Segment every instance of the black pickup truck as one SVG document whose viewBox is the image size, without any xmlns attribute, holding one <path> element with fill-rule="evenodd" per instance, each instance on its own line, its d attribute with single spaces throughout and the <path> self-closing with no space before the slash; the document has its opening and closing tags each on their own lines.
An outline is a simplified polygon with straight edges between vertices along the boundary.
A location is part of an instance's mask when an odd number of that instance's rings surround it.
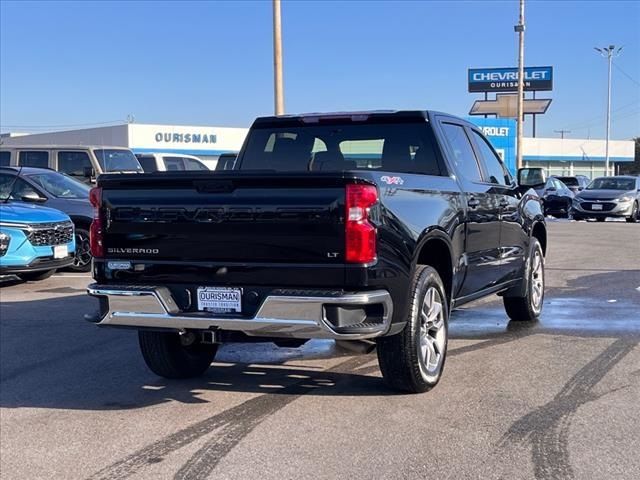
<svg viewBox="0 0 640 480">
<path fill-rule="evenodd" d="M 375 340 L 380 367 L 385 381 L 397 389 L 421 393 L 436 385 L 442 374 L 447 349 L 448 319 L 452 308 L 490 294 L 502 295 L 507 314 L 512 320 L 532 321 L 538 317 L 543 305 L 546 228 L 538 196 L 517 186 L 493 149 L 476 126 L 447 114 L 419 111 L 387 111 L 257 118 L 231 171 L 102 175 L 90 197 L 96 213 L 91 230 L 94 279 L 87 292 L 99 299 L 100 312 L 87 318 L 99 325 L 137 328 L 143 357 L 152 371 L 169 379 L 200 375 L 210 366 L 220 342 L 261 339 L 285 346 L 301 345 L 306 339 Z"/>
</svg>

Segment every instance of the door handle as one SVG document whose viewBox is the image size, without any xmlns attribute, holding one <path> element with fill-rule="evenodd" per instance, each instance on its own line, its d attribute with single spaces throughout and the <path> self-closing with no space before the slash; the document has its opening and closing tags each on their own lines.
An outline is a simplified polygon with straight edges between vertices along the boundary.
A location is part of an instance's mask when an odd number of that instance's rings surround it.
<svg viewBox="0 0 640 480">
<path fill-rule="evenodd" d="M 476 208 L 480 205 L 480 201 L 472 197 L 468 200 L 468 206 L 471 208 Z"/>
</svg>

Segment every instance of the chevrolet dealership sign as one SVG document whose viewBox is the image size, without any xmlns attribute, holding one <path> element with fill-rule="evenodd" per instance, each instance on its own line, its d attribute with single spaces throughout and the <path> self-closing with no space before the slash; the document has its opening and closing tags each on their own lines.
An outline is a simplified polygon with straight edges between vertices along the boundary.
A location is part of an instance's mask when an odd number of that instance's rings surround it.
<svg viewBox="0 0 640 480">
<path fill-rule="evenodd" d="M 489 68 L 485 69 L 468 69 L 468 92 L 500 92 L 517 91 L 518 83 L 518 68 Z M 524 87 L 525 91 L 548 91 L 552 90 L 553 76 L 553 69 L 550 65 L 543 67 L 526 67 L 524 70 Z"/>
</svg>

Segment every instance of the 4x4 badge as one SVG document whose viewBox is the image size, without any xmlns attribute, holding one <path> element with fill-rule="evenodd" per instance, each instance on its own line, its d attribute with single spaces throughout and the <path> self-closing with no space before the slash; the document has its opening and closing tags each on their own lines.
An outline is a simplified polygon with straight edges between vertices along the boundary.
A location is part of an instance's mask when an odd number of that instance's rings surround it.
<svg viewBox="0 0 640 480">
<path fill-rule="evenodd" d="M 403 185 L 404 181 L 402 177 L 398 176 L 387 176 L 385 175 L 380 178 L 381 181 L 389 185 Z"/>
</svg>

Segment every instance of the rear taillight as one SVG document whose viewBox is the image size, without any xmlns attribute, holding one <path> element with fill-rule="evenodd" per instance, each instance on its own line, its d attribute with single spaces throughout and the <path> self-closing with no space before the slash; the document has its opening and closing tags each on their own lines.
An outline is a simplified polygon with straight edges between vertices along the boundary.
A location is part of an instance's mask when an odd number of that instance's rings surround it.
<svg viewBox="0 0 640 480">
<path fill-rule="evenodd" d="M 378 195 L 376 187 L 371 185 L 346 185 L 346 209 L 345 230 L 346 228 L 345 255 L 346 261 L 350 263 L 369 263 L 375 260 L 376 256 L 376 228 L 369 222 L 370 208 L 378 202 Z"/>
<path fill-rule="evenodd" d="M 93 257 L 104 257 L 103 232 L 103 220 L 101 215 L 102 197 L 102 188 L 96 187 L 90 190 L 89 198 L 90 202 L 94 209 L 93 220 L 90 227 L 90 250 Z"/>
</svg>

